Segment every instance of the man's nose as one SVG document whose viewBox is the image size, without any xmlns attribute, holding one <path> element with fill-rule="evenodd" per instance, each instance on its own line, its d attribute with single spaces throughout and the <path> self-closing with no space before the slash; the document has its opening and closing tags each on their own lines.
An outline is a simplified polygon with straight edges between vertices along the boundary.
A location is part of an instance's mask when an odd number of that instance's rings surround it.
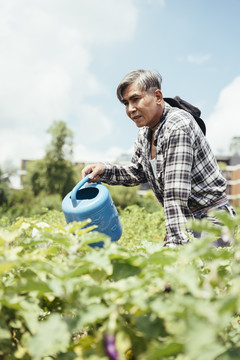
<svg viewBox="0 0 240 360">
<path fill-rule="evenodd" d="M 131 113 L 135 112 L 136 110 L 136 106 L 133 104 L 129 103 L 128 106 L 128 112 Z"/>
</svg>

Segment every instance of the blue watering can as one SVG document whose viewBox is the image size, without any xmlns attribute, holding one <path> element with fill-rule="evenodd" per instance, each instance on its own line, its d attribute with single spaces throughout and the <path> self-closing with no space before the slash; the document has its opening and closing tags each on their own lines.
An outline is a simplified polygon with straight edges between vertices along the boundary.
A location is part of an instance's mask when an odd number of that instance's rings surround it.
<svg viewBox="0 0 240 360">
<path fill-rule="evenodd" d="M 97 225 L 96 231 L 108 235 L 111 239 L 111 241 L 117 241 L 121 237 L 122 231 L 122 227 L 117 210 L 113 202 L 108 189 L 99 182 L 95 184 L 86 184 L 89 180 L 89 175 L 88 175 L 80 181 L 73 189 L 73 190 L 66 195 L 62 202 L 62 207 L 67 223 L 75 221 L 82 221 L 90 218 L 92 222 L 86 226 Z M 95 246 L 102 247 L 104 243 L 102 241 L 90 245 Z"/>
</svg>

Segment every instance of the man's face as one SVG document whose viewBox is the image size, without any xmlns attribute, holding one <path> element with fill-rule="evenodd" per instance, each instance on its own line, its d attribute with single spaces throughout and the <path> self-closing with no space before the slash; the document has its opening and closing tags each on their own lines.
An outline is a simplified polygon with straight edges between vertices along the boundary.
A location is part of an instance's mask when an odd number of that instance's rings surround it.
<svg viewBox="0 0 240 360">
<path fill-rule="evenodd" d="M 142 91 L 139 88 L 134 82 L 126 88 L 123 93 L 123 98 L 122 102 L 125 106 L 127 115 L 134 121 L 137 127 L 141 127 L 146 126 L 153 128 L 159 121 L 162 114 L 162 100 L 163 102 L 162 94 L 160 90 L 153 91 L 153 93 Z"/>
</svg>

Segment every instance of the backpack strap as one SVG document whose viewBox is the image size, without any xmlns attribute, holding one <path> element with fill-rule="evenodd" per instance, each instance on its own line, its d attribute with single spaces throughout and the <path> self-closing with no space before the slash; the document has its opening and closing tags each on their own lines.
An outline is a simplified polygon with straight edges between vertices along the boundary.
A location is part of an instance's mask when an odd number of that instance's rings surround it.
<svg viewBox="0 0 240 360">
<path fill-rule="evenodd" d="M 178 96 L 177 96 L 173 98 L 164 98 L 164 102 L 165 100 L 170 106 L 179 108 L 188 112 L 192 115 L 198 124 L 202 131 L 205 136 L 206 134 L 206 126 L 203 120 L 200 118 L 201 112 L 199 109 L 186 101 L 182 99 Z"/>
</svg>

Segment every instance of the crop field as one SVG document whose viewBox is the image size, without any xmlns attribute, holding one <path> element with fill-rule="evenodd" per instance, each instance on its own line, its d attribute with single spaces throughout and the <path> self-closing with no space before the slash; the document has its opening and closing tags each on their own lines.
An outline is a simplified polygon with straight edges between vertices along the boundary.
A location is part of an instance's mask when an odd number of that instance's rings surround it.
<svg viewBox="0 0 240 360">
<path fill-rule="evenodd" d="M 208 243 L 221 234 L 221 230 L 205 222 L 191 224 L 195 229 L 208 231 L 209 236 L 201 240 L 193 238 L 189 244 L 175 248 L 162 247 L 165 234 L 163 210 L 149 214 L 143 209 L 134 205 L 121 211 L 120 216 L 123 227 L 122 239 L 112 244 L 107 237 L 89 228 L 84 228 L 85 223 L 73 223 L 67 226 L 62 212 L 48 211 L 41 215 L 30 218 L 19 217 L 12 223 L 4 216 L 0 220 L 0 359 L 47 360 L 53 359 L 64 360 L 122 360 L 126 359 L 147 360 L 240 360 L 240 215 L 235 218 L 220 214 L 220 220 L 226 224 L 228 235 L 234 238 L 233 246 L 223 248 L 208 247 Z M 91 243 L 104 240 L 104 248 L 92 247 Z"/>
</svg>

